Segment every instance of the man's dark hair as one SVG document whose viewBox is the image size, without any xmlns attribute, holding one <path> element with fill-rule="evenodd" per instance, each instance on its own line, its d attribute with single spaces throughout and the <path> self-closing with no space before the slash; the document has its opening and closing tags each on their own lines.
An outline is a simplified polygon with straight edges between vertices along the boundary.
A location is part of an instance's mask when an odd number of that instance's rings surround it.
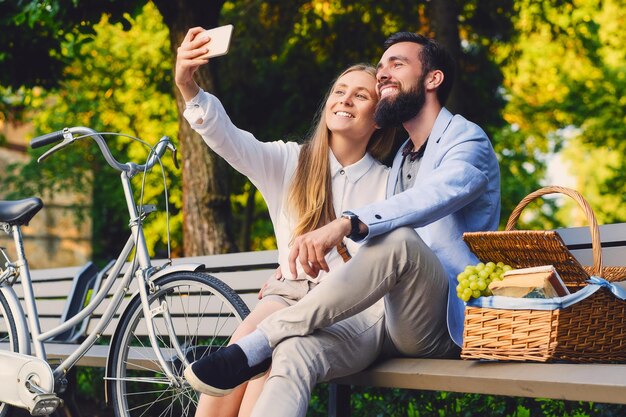
<svg viewBox="0 0 626 417">
<path fill-rule="evenodd" d="M 411 32 L 397 32 L 387 38 L 384 44 L 385 51 L 391 46 L 397 43 L 404 42 L 411 42 L 416 43 L 422 46 L 419 56 L 422 63 L 422 69 L 424 75 L 434 70 L 439 70 L 443 72 L 444 76 L 444 80 L 437 90 L 437 96 L 440 103 L 443 106 L 447 100 L 453 85 L 455 74 L 455 64 L 454 60 L 448 51 L 441 45 L 433 39 Z"/>
</svg>

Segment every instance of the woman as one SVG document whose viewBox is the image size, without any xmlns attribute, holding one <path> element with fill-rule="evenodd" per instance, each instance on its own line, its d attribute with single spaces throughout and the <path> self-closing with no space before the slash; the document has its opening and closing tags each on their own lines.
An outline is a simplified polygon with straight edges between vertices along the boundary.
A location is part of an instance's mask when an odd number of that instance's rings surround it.
<svg viewBox="0 0 626 417">
<path fill-rule="evenodd" d="M 293 280 L 282 277 L 280 271 L 289 271 L 288 262 L 289 244 L 296 237 L 330 222 L 347 207 L 355 208 L 384 198 L 388 169 L 373 158 L 383 158 L 392 147 L 394 131 L 377 129 L 373 116 L 377 101 L 375 69 L 367 65 L 355 65 L 344 71 L 335 81 L 318 113 L 315 127 L 304 146 L 293 142 L 260 142 L 252 135 L 234 126 L 217 98 L 201 90 L 192 77 L 199 66 L 207 63 L 209 59 L 199 58 L 208 52 L 209 40 L 201 35 L 205 29 L 194 28 L 189 30 L 178 51 L 176 65 L 176 83 L 186 102 L 185 118 L 211 148 L 255 184 L 265 198 L 276 235 L 280 267 L 275 278 L 270 278 L 259 295 L 262 299 L 233 335 L 231 343 L 254 330 L 257 324 L 271 313 L 296 302 L 316 285 L 325 274 L 322 270 L 317 278 L 308 277 L 301 269 Z M 224 397 L 201 396 L 196 416 L 248 416 L 261 390 L 265 376 L 243 385 Z M 358 250 L 358 244 L 346 239 L 344 245 L 330 252 L 326 258 L 331 269 L 349 259 L 349 254 Z"/>
</svg>

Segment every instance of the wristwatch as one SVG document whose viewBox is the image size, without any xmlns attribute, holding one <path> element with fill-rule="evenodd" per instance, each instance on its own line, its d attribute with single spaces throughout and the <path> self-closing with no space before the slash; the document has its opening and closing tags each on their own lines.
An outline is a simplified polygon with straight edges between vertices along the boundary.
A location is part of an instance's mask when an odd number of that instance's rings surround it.
<svg viewBox="0 0 626 417">
<path fill-rule="evenodd" d="M 357 215 L 353 213 L 349 212 L 344 212 L 340 217 L 350 220 L 351 228 L 349 235 L 346 236 L 353 241 L 357 241 L 362 239 L 366 236 L 360 232 L 359 225 L 360 221 Z"/>
</svg>

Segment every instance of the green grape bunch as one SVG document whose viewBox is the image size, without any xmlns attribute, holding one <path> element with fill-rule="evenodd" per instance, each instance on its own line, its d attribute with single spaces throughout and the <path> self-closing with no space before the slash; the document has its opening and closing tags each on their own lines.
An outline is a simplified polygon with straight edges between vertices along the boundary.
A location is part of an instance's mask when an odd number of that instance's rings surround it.
<svg viewBox="0 0 626 417">
<path fill-rule="evenodd" d="M 483 263 L 482 261 L 475 265 L 468 265 L 462 272 L 457 275 L 457 280 L 458 284 L 456 288 L 457 296 L 465 302 L 469 301 L 472 298 L 477 298 L 481 296 L 491 296 L 492 294 L 489 288 L 490 283 L 497 280 L 501 281 L 505 272 L 513 269 L 512 267 L 501 262 L 496 263 L 492 262 Z"/>
</svg>

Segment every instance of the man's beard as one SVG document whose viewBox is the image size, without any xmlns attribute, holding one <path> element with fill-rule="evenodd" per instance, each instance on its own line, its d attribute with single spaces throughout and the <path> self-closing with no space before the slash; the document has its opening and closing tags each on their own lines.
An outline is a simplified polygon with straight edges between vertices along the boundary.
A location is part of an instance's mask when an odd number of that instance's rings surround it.
<svg viewBox="0 0 626 417">
<path fill-rule="evenodd" d="M 399 127 L 405 122 L 413 118 L 420 112 L 424 105 L 425 101 L 425 93 L 422 79 L 417 84 L 408 91 L 399 91 L 396 95 L 381 99 L 377 104 L 374 116 L 375 122 L 380 128 L 395 127 Z"/>
</svg>

